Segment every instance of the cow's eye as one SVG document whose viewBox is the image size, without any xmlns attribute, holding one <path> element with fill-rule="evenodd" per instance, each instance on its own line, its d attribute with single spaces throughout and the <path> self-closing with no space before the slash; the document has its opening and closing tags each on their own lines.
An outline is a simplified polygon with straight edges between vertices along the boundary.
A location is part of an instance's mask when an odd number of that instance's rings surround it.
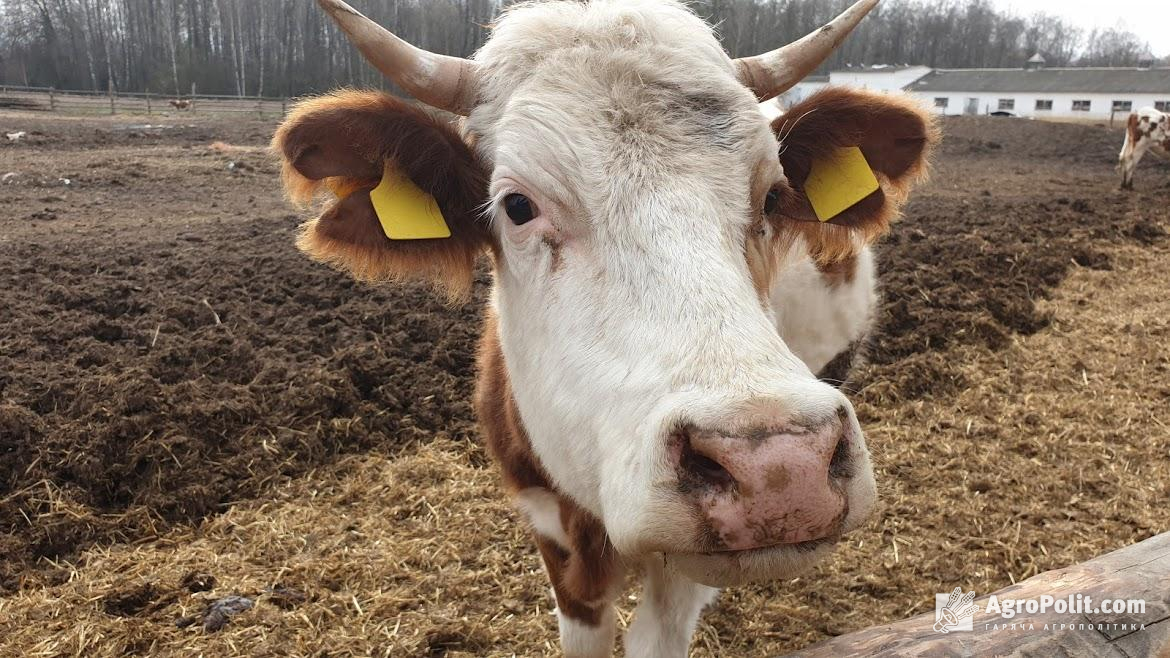
<svg viewBox="0 0 1170 658">
<path fill-rule="evenodd" d="M 505 197 L 504 202 L 505 210 L 508 216 L 515 225 L 522 226 L 533 220 L 539 215 L 539 211 L 535 204 L 527 197 L 521 194 L 510 194 Z"/>
<path fill-rule="evenodd" d="M 778 188 L 773 188 L 768 193 L 765 199 L 764 208 L 764 213 L 767 215 L 771 215 L 777 210 L 780 200 L 780 192 Z"/>
</svg>

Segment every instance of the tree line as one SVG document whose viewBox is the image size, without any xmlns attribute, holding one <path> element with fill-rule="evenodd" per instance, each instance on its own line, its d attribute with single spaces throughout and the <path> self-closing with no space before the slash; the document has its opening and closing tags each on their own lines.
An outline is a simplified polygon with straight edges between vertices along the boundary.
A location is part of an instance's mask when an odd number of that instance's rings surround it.
<svg viewBox="0 0 1170 658">
<path fill-rule="evenodd" d="M 54 87 L 64 89 L 139 91 L 183 95 L 195 86 L 199 93 L 289 97 L 345 85 L 379 86 L 384 84 L 311 0 L 0 0 L 0 84 Z M 1148 55 L 1149 47 L 1132 33 L 1116 28 L 1085 31 L 1056 16 L 1042 13 L 1025 18 L 999 11 L 987 0 L 886 0 L 823 68 L 840 68 L 850 64 L 923 64 L 941 68 L 1018 67 L 1035 52 L 1043 55 L 1051 66 L 1135 66 Z M 437 52 L 468 57 L 485 42 L 492 19 L 513 0 L 351 0 L 356 7 L 412 43 Z M 821 26 L 849 4 L 850 0 L 693 0 L 690 5 L 717 25 L 726 48 L 734 56 L 754 54 L 783 45 Z"/>
</svg>

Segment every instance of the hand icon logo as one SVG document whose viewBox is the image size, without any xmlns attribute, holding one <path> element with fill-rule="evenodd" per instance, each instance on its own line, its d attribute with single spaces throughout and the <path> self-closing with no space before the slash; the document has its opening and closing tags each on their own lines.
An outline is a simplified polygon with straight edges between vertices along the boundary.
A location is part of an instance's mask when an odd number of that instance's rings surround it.
<svg viewBox="0 0 1170 658">
<path fill-rule="evenodd" d="M 979 606 L 973 603 L 975 592 L 970 592 L 964 595 L 961 587 L 956 587 L 949 596 L 945 605 L 936 611 L 937 620 L 933 628 L 936 632 L 947 633 L 957 628 L 966 620 L 972 617 L 979 610 Z"/>
</svg>

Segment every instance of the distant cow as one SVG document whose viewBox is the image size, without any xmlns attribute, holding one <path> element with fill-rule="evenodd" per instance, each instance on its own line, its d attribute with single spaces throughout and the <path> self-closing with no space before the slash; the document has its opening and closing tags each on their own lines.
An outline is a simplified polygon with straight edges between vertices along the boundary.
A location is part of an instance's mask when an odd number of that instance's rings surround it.
<svg viewBox="0 0 1170 658">
<path fill-rule="evenodd" d="M 1138 164 L 1147 151 L 1153 150 L 1157 155 L 1166 156 L 1170 151 L 1170 115 L 1151 108 L 1144 108 L 1131 115 L 1128 120 L 1125 141 L 1120 155 L 1118 168 L 1122 177 L 1122 189 L 1133 190 L 1133 175 Z"/>
<path fill-rule="evenodd" d="M 290 196 L 304 202 L 331 195 L 322 214 L 303 225 L 298 245 L 311 256 L 369 280 L 429 279 L 457 297 L 469 291 L 480 255 L 490 256 L 493 274 L 478 362 L 476 410 L 489 451 L 517 505 L 530 523 L 554 589 L 564 652 L 569 657 L 611 656 L 617 625 L 613 604 L 630 570 L 642 572 L 645 591 L 626 636 L 627 657 L 684 657 L 700 612 L 721 586 L 794 577 L 828 555 L 842 535 L 864 524 L 876 504 L 876 485 L 864 435 L 848 398 L 826 380 L 840 380 L 874 316 L 876 270 L 867 245 L 886 230 L 924 170 L 935 132 L 930 113 L 905 97 L 838 88 L 825 90 L 769 122 L 758 105 L 784 92 L 821 65 L 878 0 L 862 0 L 831 24 L 778 51 L 733 61 L 720 46 L 712 29 L 677 0 L 605 0 L 520 3 L 507 10 L 473 61 L 438 55 L 408 45 L 339 0 L 318 0 L 366 57 L 417 100 L 467 118 L 458 124 L 378 91 L 344 91 L 300 102 L 273 138 Z M 846 179 L 842 156 L 876 173 L 875 189 L 853 204 L 843 198 L 869 188 Z M 817 205 L 821 181 L 835 179 L 840 215 Z"/>
<path fill-rule="evenodd" d="M 181 111 L 185 111 L 191 109 L 193 102 L 192 100 L 180 99 L 172 100 L 171 99 L 170 103 L 174 108 Z"/>
</svg>

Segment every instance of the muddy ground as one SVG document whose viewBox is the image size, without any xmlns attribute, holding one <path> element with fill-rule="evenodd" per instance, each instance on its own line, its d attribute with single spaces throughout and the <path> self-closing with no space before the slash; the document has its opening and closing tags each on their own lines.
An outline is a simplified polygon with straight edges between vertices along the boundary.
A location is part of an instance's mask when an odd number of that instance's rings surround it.
<svg viewBox="0 0 1170 658">
<path fill-rule="evenodd" d="M 0 652 L 103 655 L 537 655 L 555 653 L 555 625 L 538 561 L 500 495 L 477 437 L 469 403 L 480 299 L 452 308 L 421 287 L 365 287 L 306 260 L 291 246 L 298 219 L 283 202 L 264 146 L 274 126 L 258 121 L 176 116 L 147 125 L 124 118 L 79 119 L 0 112 L 0 131 L 29 131 L 22 143 L 0 145 L 0 383 Z M 1122 135 L 1103 126 L 966 118 L 947 121 L 934 177 L 881 248 L 886 299 L 871 363 L 858 374 L 853 395 L 875 454 L 885 507 L 877 519 L 818 571 L 797 581 L 731 590 L 708 613 L 696 642 L 696 655 L 774 655 L 821 638 L 929 609 L 933 593 L 960 585 L 986 591 L 1170 530 L 1170 433 L 1157 410 L 1170 402 L 1169 307 L 1170 165 L 1143 162 L 1135 193 L 1120 193 L 1112 170 Z M 217 633 L 174 624 L 229 593 L 258 602 Z"/>
</svg>

